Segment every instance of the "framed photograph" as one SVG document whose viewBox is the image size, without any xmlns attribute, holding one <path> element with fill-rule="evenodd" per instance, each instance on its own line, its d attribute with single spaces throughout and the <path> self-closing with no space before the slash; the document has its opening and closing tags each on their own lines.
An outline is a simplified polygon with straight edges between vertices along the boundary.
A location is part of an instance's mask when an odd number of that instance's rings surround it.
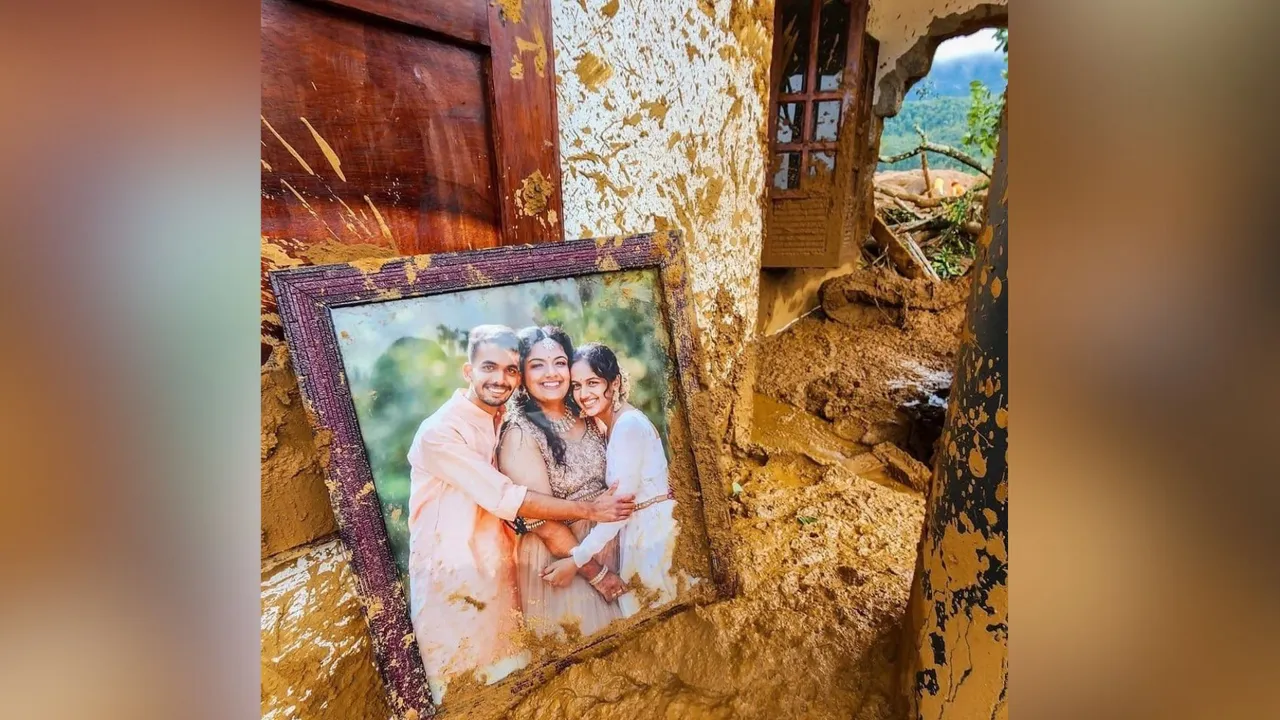
<svg viewBox="0 0 1280 720">
<path fill-rule="evenodd" d="M 271 281 L 307 411 L 315 427 L 342 540 L 350 553 L 377 660 L 394 708 L 406 718 L 499 711 L 568 664 L 603 651 L 645 623 L 689 606 L 729 596 L 734 585 L 727 562 L 728 500 L 692 439 L 689 408 L 698 391 L 688 280 L 679 233 L 658 233 L 288 269 L 272 273 Z"/>
</svg>

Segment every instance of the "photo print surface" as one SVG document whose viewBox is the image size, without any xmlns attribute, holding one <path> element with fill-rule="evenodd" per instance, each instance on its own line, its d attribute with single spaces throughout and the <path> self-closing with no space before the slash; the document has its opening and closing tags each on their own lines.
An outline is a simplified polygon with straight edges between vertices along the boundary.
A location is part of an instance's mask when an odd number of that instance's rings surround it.
<svg viewBox="0 0 1280 720">
<path fill-rule="evenodd" d="M 395 563 L 401 579 L 433 702 L 447 707 L 463 688 L 496 683 L 682 599 L 709 575 L 705 533 L 689 468 L 677 459 L 687 454 L 687 429 L 681 423 L 675 366 L 657 269 L 639 269 L 498 286 L 330 309 L 333 329 Z M 589 507 L 619 496 L 633 497 L 633 512 L 623 520 L 524 517 L 536 492 Z"/>
</svg>

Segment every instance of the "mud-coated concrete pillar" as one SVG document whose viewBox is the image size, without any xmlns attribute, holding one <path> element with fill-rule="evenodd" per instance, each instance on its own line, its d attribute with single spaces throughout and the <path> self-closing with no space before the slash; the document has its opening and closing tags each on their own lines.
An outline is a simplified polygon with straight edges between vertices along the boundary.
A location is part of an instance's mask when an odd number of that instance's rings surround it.
<svg viewBox="0 0 1280 720">
<path fill-rule="evenodd" d="M 1007 717 L 1008 565 L 1008 471 L 1007 467 L 1008 385 L 1008 236 L 1008 126 L 1006 109 L 1001 121 L 999 145 L 987 207 L 988 224 L 979 239 L 958 362 L 942 438 L 943 447 L 934 471 L 907 618 L 902 683 L 910 718 L 966 720 Z"/>
</svg>

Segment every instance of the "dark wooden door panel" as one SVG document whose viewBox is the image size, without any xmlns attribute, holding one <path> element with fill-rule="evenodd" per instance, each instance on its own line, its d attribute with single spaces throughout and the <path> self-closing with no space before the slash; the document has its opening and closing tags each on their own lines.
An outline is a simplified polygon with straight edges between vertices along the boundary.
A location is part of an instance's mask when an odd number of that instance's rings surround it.
<svg viewBox="0 0 1280 720">
<path fill-rule="evenodd" d="M 563 240 L 562 207 L 550 0 L 496 3 L 485 0 L 262 0 L 262 139 L 263 338 L 282 337 L 266 272 L 278 266 L 310 262 L 309 248 L 320 243 L 372 244 L 403 255 Z"/>
<path fill-rule="evenodd" d="M 480 51 L 288 0 L 268 0 L 263 4 L 262 89 L 263 233 L 268 236 L 319 238 L 393 245 L 402 254 L 489 247 L 499 244 L 497 203 L 493 172 L 493 145 L 486 90 L 485 58 Z"/>
<path fill-rule="evenodd" d="M 510 21 L 497 2 L 490 9 L 493 94 L 497 107 L 514 108 L 515 112 L 498 112 L 494 119 L 498 153 L 497 177 L 501 196 L 509 199 L 502 219 L 505 236 L 509 242 L 523 244 L 563 238 L 562 224 L 561 172 L 558 141 L 558 124 L 554 86 L 555 73 L 552 47 L 550 5 L 545 2 L 527 2 L 522 5 L 519 23 Z"/>
<path fill-rule="evenodd" d="M 461 41 L 484 45 L 488 45 L 488 14 L 485 2 L 470 0 L 318 0 L 323 3 L 351 8 L 420 27 Z"/>
</svg>

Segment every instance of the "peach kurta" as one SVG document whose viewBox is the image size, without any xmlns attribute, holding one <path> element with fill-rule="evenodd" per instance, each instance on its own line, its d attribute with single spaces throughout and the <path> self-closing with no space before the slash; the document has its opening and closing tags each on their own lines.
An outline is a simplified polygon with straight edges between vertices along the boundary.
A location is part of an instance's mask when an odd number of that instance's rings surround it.
<svg viewBox="0 0 1280 720">
<path fill-rule="evenodd" d="M 493 682 L 529 662 L 516 637 L 521 625 L 514 559 L 515 535 L 503 521 L 515 519 L 527 489 L 514 483 L 494 467 L 498 419 L 476 406 L 460 390 L 418 428 L 407 456 L 412 469 L 409 508 L 410 554 L 408 568 L 411 619 L 435 702 L 441 702 L 448 679 L 477 670 L 482 681 Z"/>
</svg>

